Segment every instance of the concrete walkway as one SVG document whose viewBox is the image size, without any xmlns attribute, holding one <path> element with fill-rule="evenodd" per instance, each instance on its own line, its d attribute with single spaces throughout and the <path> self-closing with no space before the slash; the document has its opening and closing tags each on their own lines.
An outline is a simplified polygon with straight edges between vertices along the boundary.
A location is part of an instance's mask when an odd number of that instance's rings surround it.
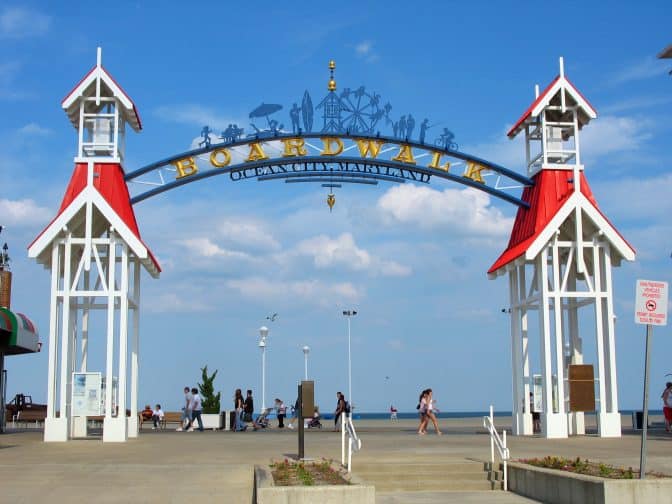
<svg viewBox="0 0 672 504">
<path fill-rule="evenodd" d="M 252 498 L 252 465 L 295 456 L 297 452 L 297 432 L 275 428 L 263 431 L 238 433 L 224 432 L 184 433 L 144 430 L 139 438 L 124 444 L 103 444 L 100 439 L 44 444 L 41 431 L 15 431 L 0 435 L 0 467 L 2 500 L 10 502 L 35 502 L 44 498 L 64 502 L 183 502 L 189 500 L 204 502 L 250 503 Z M 357 474 L 357 464 L 381 462 L 405 464 L 429 461 L 488 460 L 490 456 L 489 439 L 478 419 L 452 420 L 440 420 L 445 435 L 417 436 L 415 421 L 361 421 L 355 423 L 363 443 L 362 451 L 353 456 L 353 471 Z M 640 434 L 625 430 L 621 439 L 601 439 L 594 436 L 574 437 L 563 440 L 548 440 L 536 437 L 509 437 L 509 446 L 514 459 L 555 455 L 580 457 L 627 467 L 638 468 Z M 378 503 L 492 502 L 496 503 L 532 502 L 513 494 L 496 492 L 443 493 L 431 492 L 379 494 Z M 647 469 L 672 474 L 672 437 L 658 428 L 650 431 Z M 340 433 L 324 430 L 307 432 L 306 456 L 340 461 Z M 504 419 L 498 428 L 508 427 L 508 419 Z"/>
</svg>

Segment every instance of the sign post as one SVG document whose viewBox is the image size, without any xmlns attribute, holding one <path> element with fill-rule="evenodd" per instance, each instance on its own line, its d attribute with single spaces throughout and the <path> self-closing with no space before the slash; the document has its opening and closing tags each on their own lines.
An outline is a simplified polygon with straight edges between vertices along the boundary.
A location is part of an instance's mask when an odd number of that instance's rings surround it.
<svg viewBox="0 0 672 504">
<path fill-rule="evenodd" d="M 303 388 L 302 383 L 299 383 L 298 388 L 298 409 L 296 410 L 296 414 L 298 417 L 298 459 L 299 461 L 303 459 L 305 454 L 304 451 L 304 426 L 302 409 L 303 399 Z"/>
<path fill-rule="evenodd" d="M 646 447 L 648 420 L 649 363 L 650 359 L 650 343 L 653 325 L 659 325 L 663 326 L 667 324 L 668 283 L 660 281 L 638 280 L 637 285 L 635 307 L 635 323 L 647 325 L 646 332 L 645 369 L 644 378 L 643 409 L 641 446 L 640 455 L 640 479 L 645 479 L 646 457 Z"/>
</svg>

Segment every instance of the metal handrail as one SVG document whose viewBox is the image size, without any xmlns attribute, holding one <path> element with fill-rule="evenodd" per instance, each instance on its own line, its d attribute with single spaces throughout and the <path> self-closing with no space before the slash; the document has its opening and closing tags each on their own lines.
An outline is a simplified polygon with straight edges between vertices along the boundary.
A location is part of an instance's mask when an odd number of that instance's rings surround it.
<svg viewBox="0 0 672 504">
<path fill-rule="evenodd" d="M 361 439 L 358 437 L 353 423 L 351 414 L 343 413 L 344 417 L 341 421 L 341 437 L 342 453 L 341 464 L 345 467 L 345 455 L 346 433 L 347 433 L 348 450 L 347 461 L 347 472 L 350 473 L 352 465 L 352 452 L 361 450 Z"/>
<path fill-rule="evenodd" d="M 494 416 L 493 407 L 491 404 L 489 416 L 483 416 L 483 425 L 488 431 L 490 435 L 491 453 L 491 464 L 494 469 L 495 457 L 495 445 L 503 464 L 503 475 L 504 491 L 508 491 L 508 481 L 507 462 L 510 458 L 510 452 L 506 445 L 506 430 L 503 428 L 503 436 L 500 438 L 499 434 L 496 429 L 494 423 Z"/>
</svg>

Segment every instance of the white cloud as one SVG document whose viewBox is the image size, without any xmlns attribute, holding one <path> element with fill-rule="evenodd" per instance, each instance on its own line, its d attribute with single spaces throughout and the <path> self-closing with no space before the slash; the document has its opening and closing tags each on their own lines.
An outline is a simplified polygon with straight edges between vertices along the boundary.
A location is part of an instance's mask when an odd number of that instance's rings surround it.
<svg viewBox="0 0 672 504">
<path fill-rule="evenodd" d="M 370 41 L 366 40 L 359 43 L 355 45 L 355 50 L 357 54 L 362 56 L 366 55 L 370 53 L 372 49 L 372 45 Z"/>
<path fill-rule="evenodd" d="M 51 134 L 53 132 L 49 129 L 41 126 L 36 123 L 31 122 L 20 128 L 18 131 L 19 134 L 22 135 L 34 137 L 35 136 L 46 136 Z"/>
<path fill-rule="evenodd" d="M 43 224 L 48 221 L 52 216 L 52 211 L 38 205 L 31 199 L 12 200 L 6 199 L 0 199 L 0 214 L 2 217 L 4 225 L 27 225 Z"/>
<path fill-rule="evenodd" d="M 215 135 L 219 135 L 219 131 L 226 129 L 229 124 L 237 124 L 245 129 L 246 121 L 240 119 L 236 120 L 230 118 L 230 116 L 225 116 L 220 114 L 211 108 L 196 104 L 185 104 L 183 105 L 169 105 L 161 106 L 155 109 L 155 115 L 161 119 L 172 122 L 194 126 L 200 129 L 207 125 L 215 131 Z"/>
<path fill-rule="evenodd" d="M 652 135 L 650 131 L 652 127 L 651 121 L 641 118 L 610 116 L 601 116 L 581 131 L 581 150 L 582 158 L 587 159 L 593 162 L 598 158 L 616 153 L 631 152 L 640 148 Z"/>
<path fill-rule="evenodd" d="M 4 9 L 0 15 L 0 37 L 5 38 L 12 38 L 19 39 L 43 35 L 48 31 L 51 21 L 50 17 L 37 11 L 19 7 L 12 7 Z"/>
<path fill-rule="evenodd" d="M 598 203 L 610 218 L 614 218 L 626 220 L 645 220 L 652 224 L 664 222 L 669 223 L 669 217 L 672 213 L 672 174 L 668 173 L 659 177 L 617 178 L 595 184 L 593 190 L 598 196 Z"/>
<path fill-rule="evenodd" d="M 215 308 L 203 299 L 197 300 L 191 295 L 181 295 L 171 292 L 166 292 L 158 295 L 145 296 L 146 300 L 143 304 L 143 308 L 153 313 L 181 313 L 204 312 L 212 311 Z"/>
<path fill-rule="evenodd" d="M 653 122 L 646 118 L 630 116 L 604 115 L 594 120 L 586 127 L 580 131 L 582 161 L 593 163 L 600 158 L 614 154 L 636 150 L 652 137 Z M 509 129 L 508 125 L 500 134 L 483 143 L 460 146 L 462 151 L 499 164 L 502 166 L 521 173 L 526 174 L 524 134 L 519 134 L 513 139 L 509 139 L 506 135 Z M 666 100 L 672 101 L 672 98 Z"/>
<path fill-rule="evenodd" d="M 386 342 L 389 347 L 394 350 L 401 350 L 405 347 L 401 339 L 391 339 Z"/>
<path fill-rule="evenodd" d="M 356 246 L 353 236 L 349 233 L 343 233 L 337 238 L 332 240 L 327 235 L 320 235 L 303 241 L 298 244 L 295 251 L 300 255 L 311 256 L 316 267 L 321 268 L 329 267 L 337 264 L 348 266 L 356 270 L 360 270 L 368 268 L 371 263 L 371 258 L 368 252 Z"/>
<path fill-rule="evenodd" d="M 338 267 L 343 267 L 357 271 L 367 271 L 373 274 L 381 274 L 387 276 L 408 276 L 411 272 L 410 268 L 391 261 L 386 261 L 372 255 L 365 250 L 358 247 L 351 233 L 344 233 L 334 239 L 322 234 L 300 242 L 290 254 L 311 257 L 315 266 L 319 269 Z"/>
<path fill-rule="evenodd" d="M 208 238 L 191 238 L 178 241 L 183 245 L 191 252 L 192 256 L 198 256 L 208 258 L 241 259 L 250 259 L 249 255 L 243 252 L 237 251 L 232 251 L 221 247 L 214 243 Z"/>
<path fill-rule="evenodd" d="M 607 114 L 615 114 L 627 111 L 636 110 L 638 111 L 647 108 L 657 107 L 671 103 L 672 103 L 672 96 L 641 96 L 623 100 L 600 108 L 599 112 Z"/>
<path fill-rule="evenodd" d="M 30 94 L 24 90 L 17 90 L 18 86 L 15 83 L 15 79 L 21 67 L 21 65 L 17 62 L 6 62 L 4 63 L 0 63 L 0 99 L 7 100 L 19 100 L 24 99 L 30 96 Z"/>
<path fill-rule="evenodd" d="M 506 134 L 510 128 L 510 125 L 503 129 L 495 136 L 491 137 L 489 141 L 477 144 L 460 146 L 461 151 L 483 158 L 515 171 L 521 172 L 525 172 L 525 152 L 524 135 L 519 135 L 513 139 L 509 139 Z"/>
<path fill-rule="evenodd" d="M 372 42 L 368 40 L 364 40 L 354 45 L 354 47 L 356 56 L 364 59 L 369 63 L 377 61 L 379 58 L 378 53 L 374 50 Z"/>
<path fill-rule="evenodd" d="M 667 72 L 667 68 L 664 62 L 654 57 L 649 57 L 636 63 L 632 63 L 627 67 L 622 69 L 613 75 L 611 79 L 611 83 L 620 84 L 638 80 L 642 80 L 658 76 L 662 76 Z"/>
<path fill-rule="evenodd" d="M 504 236 L 509 233 L 514 219 L 504 216 L 500 210 L 490 205 L 490 197 L 480 191 L 469 189 L 447 189 L 443 191 L 407 184 L 390 188 L 377 202 L 377 207 L 384 220 L 395 223 L 409 224 L 425 229 L 449 228 L 473 236 Z"/>
<path fill-rule="evenodd" d="M 217 226 L 218 233 L 222 238 L 237 244 L 263 250 L 279 250 L 280 244 L 265 227 L 262 223 L 247 220 L 225 220 Z"/>
<path fill-rule="evenodd" d="M 279 302 L 283 300 L 290 303 L 298 301 L 326 307 L 338 306 L 358 301 L 363 295 L 359 288 L 348 282 L 332 284 L 326 284 L 319 280 L 293 281 L 276 281 L 258 277 L 247 277 L 249 278 L 233 279 L 228 281 L 226 285 L 230 288 L 238 291 L 242 296 L 256 300 L 269 300 Z"/>
</svg>

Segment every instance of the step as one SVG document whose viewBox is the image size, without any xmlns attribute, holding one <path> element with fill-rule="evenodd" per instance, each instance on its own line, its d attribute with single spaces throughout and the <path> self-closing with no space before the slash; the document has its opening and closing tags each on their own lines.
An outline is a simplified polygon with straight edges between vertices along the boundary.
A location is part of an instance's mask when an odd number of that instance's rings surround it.
<svg viewBox="0 0 672 504">
<path fill-rule="evenodd" d="M 489 470 L 484 463 L 478 462 L 464 461 L 466 462 L 434 463 L 408 463 L 404 462 L 392 463 L 358 463 L 352 464 L 357 471 L 369 471 L 367 470 L 396 472 L 403 471 L 425 471 L 449 473 L 482 472 Z"/>
<path fill-rule="evenodd" d="M 406 491 L 404 492 L 423 491 L 490 491 L 498 487 L 490 481 L 484 480 L 479 481 L 475 480 L 421 480 L 401 482 L 399 481 L 371 481 L 363 480 L 366 482 L 374 485 L 377 492 Z"/>
<path fill-rule="evenodd" d="M 395 472 L 384 471 L 373 471 L 369 470 L 363 471 L 359 471 L 355 469 L 355 474 L 364 479 L 369 479 L 378 481 L 395 479 L 401 481 L 430 480 L 440 479 L 449 480 L 477 480 L 488 481 L 488 473 L 483 471 L 477 472 L 452 472 L 454 473 L 436 472 L 394 471 Z"/>
</svg>

